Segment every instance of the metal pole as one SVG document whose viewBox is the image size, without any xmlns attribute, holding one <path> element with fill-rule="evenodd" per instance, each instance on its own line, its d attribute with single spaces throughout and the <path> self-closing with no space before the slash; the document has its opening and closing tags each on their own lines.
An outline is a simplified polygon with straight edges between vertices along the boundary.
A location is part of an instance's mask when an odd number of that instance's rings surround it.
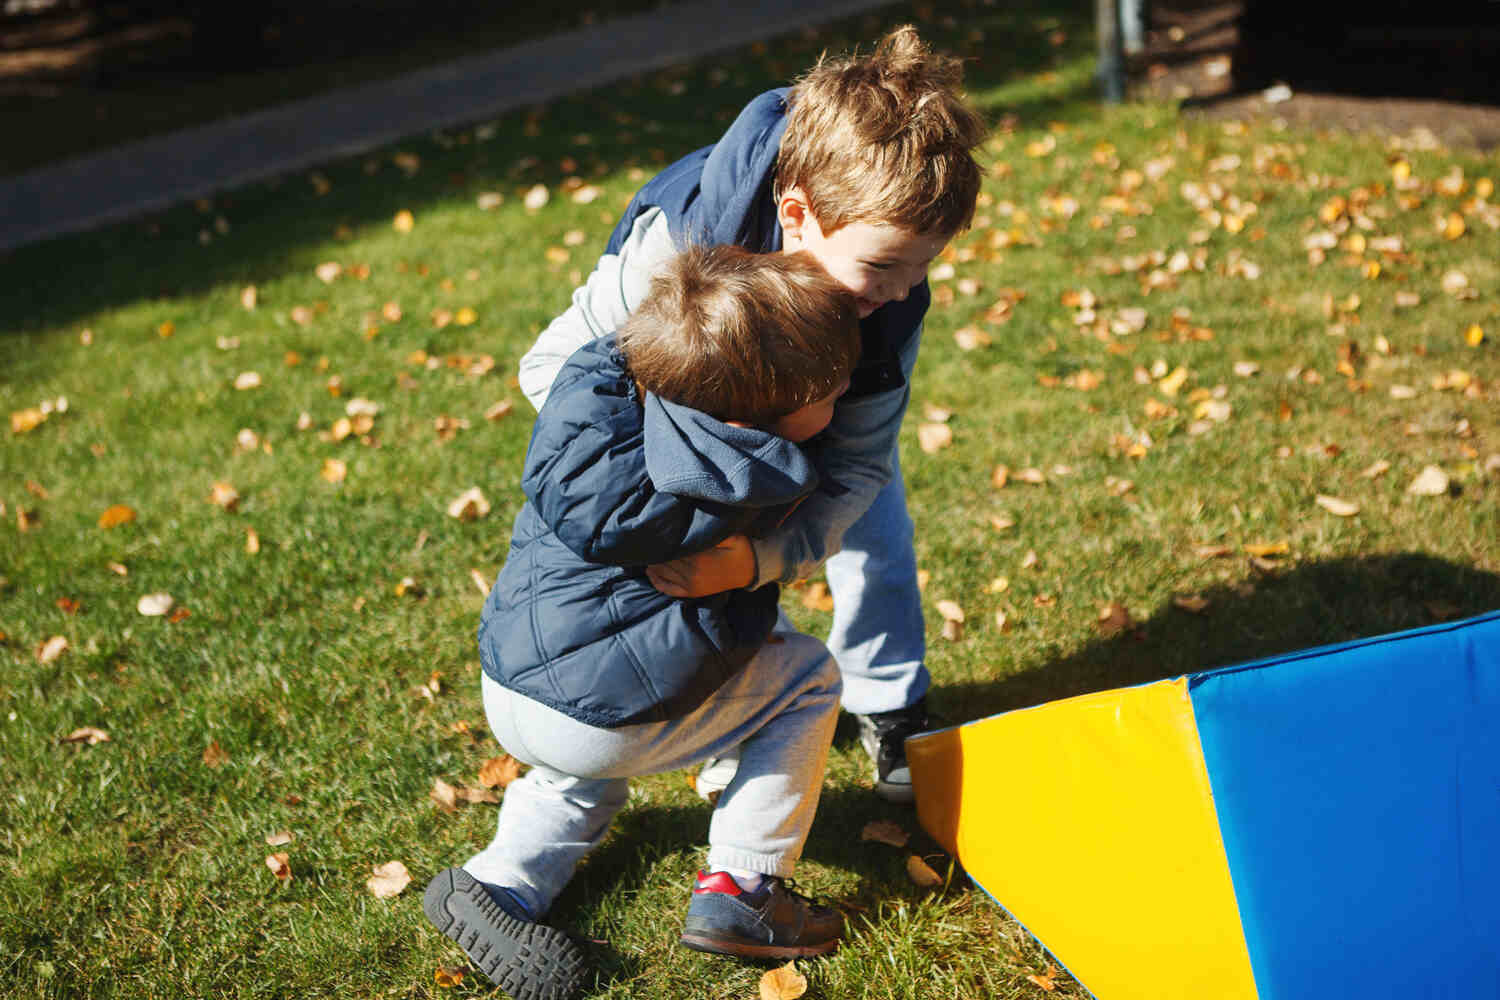
<svg viewBox="0 0 1500 1000">
<path fill-rule="evenodd" d="M 1125 91 L 1125 65 L 1120 18 L 1119 0 L 1096 0 L 1096 26 L 1099 48 L 1099 59 L 1098 74 L 1103 100 L 1108 103 L 1118 103 L 1123 100 Z"/>
</svg>

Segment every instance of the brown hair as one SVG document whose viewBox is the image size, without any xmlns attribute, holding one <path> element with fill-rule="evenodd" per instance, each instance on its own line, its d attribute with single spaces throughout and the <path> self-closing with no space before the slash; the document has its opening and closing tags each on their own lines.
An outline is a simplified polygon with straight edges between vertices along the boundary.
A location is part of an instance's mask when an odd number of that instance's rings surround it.
<svg viewBox="0 0 1500 1000">
<path fill-rule="evenodd" d="M 764 425 L 830 395 L 848 376 L 858 358 L 861 340 L 855 300 L 807 254 L 755 254 L 736 246 L 692 247 L 672 259 L 652 281 L 646 298 L 621 328 L 617 338 L 631 373 L 643 390 L 722 419 Z"/>
<path fill-rule="evenodd" d="M 887 223 L 918 233 L 951 237 L 971 224 L 982 174 L 971 152 L 985 137 L 984 120 L 959 96 L 963 70 L 960 59 L 933 53 L 909 24 L 886 33 L 871 54 L 830 59 L 825 55 L 790 89 L 788 120 L 778 156 L 776 195 L 799 186 L 810 200 L 808 207 L 825 233 L 852 222 Z"/>
</svg>

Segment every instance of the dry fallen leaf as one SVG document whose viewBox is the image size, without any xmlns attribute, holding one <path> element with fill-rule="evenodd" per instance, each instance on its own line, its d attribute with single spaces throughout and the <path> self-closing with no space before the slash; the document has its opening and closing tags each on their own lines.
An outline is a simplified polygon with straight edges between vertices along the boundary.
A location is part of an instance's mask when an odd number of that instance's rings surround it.
<svg viewBox="0 0 1500 1000">
<path fill-rule="evenodd" d="M 918 428 L 918 439 L 921 450 L 928 454 L 934 454 L 952 444 L 954 437 L 954 433 L 951 426 L 946 423 L 921 423 Z"/>
<path fill-rule="evenodd" d="M 1096 626 L 1101 634 L 1106 637 L 1114 636 L 1133 627 L 1135 623 L 1125 606 L 1116 600 L 1107 604 L 1101 608 L 1096 620 Z"/>
<path fill-rule="evenodd" d="M 245 550 L 247 554 L 255 555 L 259 553 L 261 549 L 261 544 L 259 535 L 253 527 L 247 527 L 246 531 Z"/>
<path fill-rule="evenodd" d="M 107 732 L 99 728 L 90 726 L 75 729 L 66 736 L 62 738 L 61 742 L 68 743 L 80 743 L 91 746 L 104 742 L 110 742 L 110 737 Z"/>
<path fill-rule="evenodd" d="M 489 421 L 497 421 L 509 415 L 512 411 L 513 405 L 510 400 L 501 400 L 489 407 L 484 413 L 484 418 Z"/>
<path fill-rule="evenodd" d="M 201 758 L 204 765 L 210 768 L 217 768 L 227 763 L 230 759 L 229 755 L 216 740 L 212 740 L 202 753 Z"/>
<path fill-rule="evenodd" d="M 1391 468 L 1391 463 L 1385 459 L 1380 459 L 1370 465 L 1359 474 L 1363 478 L 1368 478 L 1373 479 L 1382 475 Z"/>
<path fill-rule="evenodd" d="M 377 898 L 391 898 L 400 894 L 412 882 L 412 877 L 406 866 L 400 860 L 392 860 L 373 868 L 373 874 L 366 882 L 367 889 Z"/>
<path fill-rule="evenodd" d="M 1196 614 L 1202 614 L 1209 606 L 1210 602 L 1200 595 L 1174 595 L 1172 602 L 1176 608 Z"/>
<path fill-rule="evenodd" d="M 172 608 L 175 602 L 170 594 L 163 592 L 156 592 L 144 595 L 138 600 L 137 609 L 141 615 L 149 617 L 157 617 L 166 615 Z"/>
<path fill-rule="evenodd" d="M 256 372 L 252 371 L 247 371 L 239 374 L 235 377 L 233 385 L 235 389 L 241 391 L 259 388 L 262 384 L 261 376 Z"/>
<path fill-rule="evenodd" d="M 405 234 L 413 231 L 415 222 L 413 213 L 408 210 L 401 210 L 395 216 L 393 220 L 393 227 L 397 232 Z"/>
<path fill-rule="evenodd" d="M 943 879 L 927 862 L 917 855 L 913 854 L 908 856 L 907 863 L 907 872 L 911 881 L 920 888 L 934 888 L 942 884 Z"/>
<path fill-rule="evenodd" d="M 796 1000 L 806 993 L 808 985 L 806 978 L 796 969 L 794 961 L 789 961 L 786 965 L 768 970 L 762 976 L 759 982 L 759 993 L 761 1000 Z"/>
<path fill-rule="evenodd" d="M 236 489 L 232 485 L 218 480 L 212 485 L 209 499 L 211 503 L 231 513 L 236 511 L 240 498 Z"/>
<path fill-rule="evenodd" d="M 897 824 L 888 820 L 875 820 L 866 824 L 861 833 L 861 841 L 872 841 L 899 848 L 906 846 L 909 840 L 909 833 Z"/>
<path fill-rule="evenodd" d="M 435 777 L 429 793 L 430 799 L 443 810 L 447 812 L 454 812 L 457 808 L 457 790 L 454 786 L 442 779 Z"/>
<path fill-rule="evenodd" d="M 289 865 L 289 855 L 285 852 L 278 852 L 265 857 L 265 864 L 280 882 L 287 882 L 291 880 L 292 874 Z"/>
<path fill-rule="evenodd" d="M 436 985 L 442 988 L 451 988 L 462 983 L 465 976 L 465 968 L 456 966 L 441 966 L 434 970 L 434 980 Z"/>
<path fill-rule="evenodd" d="M 266 844 L 273 847 L 282 846 L 292 842 L 294 838 L 292 833 L 287 830 L 282 830 L 268 835 L 265 839 Z"/>
<path fill-rule="evenodd" d="M 64 636 L 53 636 L 38 645 L 36 652 L 37 661 L 44 664 L 54 662 L 71 647 L 68 641 Z"/>
<path fill-rule="evenodd" d="M 240 302 L 243 308 L 247 310 L 253 310 L 257 308 L 258 300 L 258 292 L 256 286 L 252 285 L 244 287 L 240 294 Z"/>
<path fill-rule="evenodd" d="M 1242 547 L 1246 553 L 1252 556 L 1261 558 L 1288 554 L 1290 550 L 1290 543 L 1284 540 L 1273 543 L 1247 543 Z"/>
<path fill-rule="evenodd" d="M 1330 513 L 1340 517 L 1351 517 L 1359 513 L 1360 509 L 1358 504 L 1337 497 L 1321 494 L 1316 496 L 1315 503 Z"/>
<path fill-rule="evenodd" d="M 828 613 L 833 611 L 834 603 L 826 583 L 822 581 L 812 581 L 805 587 L 801 600 L 803 607 L 812 610 Z"/>
<path fill-rule="evenodd" d="M 508 753 L 487 759 L 479 768 L 478 777 L 481 784 L 487 788 L 504 788 L 522 775 L 522 763 Z"/>
<path fill-rule="evenodd" d="M 528 189 L 523 198 L 523 206 L 529 212 L 536 212 L 546 205 L 550 197 L 550 193 L 545 185 L 539 183 Z"/>
<path fill-rule="evenodd" d="M 957 602 L 947 599 L 941 599 L 936 602 L 936 608 L 945 621 L 955 621 L 961 623 L 965 621 L 965 614 L 962 608 Z"/>
<path fill-rule="evenodd" d="M 472 521 L 485 516 L 490 512 L 491 506 L 477 485 L 467 490 L 449 504 L 447 511 L 448 515 L 462 521 Z"/>
<path fill-rule="evenodd" d="M 135 521 L 137 517 L 136 510 L 124 504 L 115 504 L 106 509 L 100 516 L 98 520 L 98 528 L 107 529 Z"/>
<path fill-rule="evenodd" d="M 1055 978 L 1058 972 L 1050 962 L 1045 972 L 1041 975 L 1032 974 L 1027 976 L 1027 980 L 1047 992 L 1052 992 L 1056 990 Z"/>
<path fill-rule="evenodd" d="M 347 475 L 347 464 L 340 459 L 330 458 L 323 461 L 320 473 L 321 478 L 330 483 L 339 483 L 344 481 Z"/>
<path fill-rule="evenodd" d="M 1427 465 L 1408 487 L 1406 492 L 1413 495 L 1426 496 L 1437 496 L 1444 495 L 1448 492 L 1450 483 L 1449 477 L 1440 467 L 1433 465 Z"/>
</svg>

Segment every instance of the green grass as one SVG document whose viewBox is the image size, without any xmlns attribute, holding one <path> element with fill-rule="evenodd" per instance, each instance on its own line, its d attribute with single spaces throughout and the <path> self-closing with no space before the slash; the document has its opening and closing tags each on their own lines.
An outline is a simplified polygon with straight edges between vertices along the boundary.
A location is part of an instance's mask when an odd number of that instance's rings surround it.
<svg viewBox="0 0 1500 1000">
<path fill-rule="evenodd" d="M 328 190 L 301 174 L 142 222 L 9 254 L 0 317 L 0 412 L 67 397 L 68 411 L 0 442 L 0 768 L 0 986 L 8 996 L 423 997 L 487 993 L 472 976 L 453 991 L 434 985 L 433 970 L 461 958 L 420 916 L 419 886 L 491 835 L 493 805 L 441 812 L 427 798 L 433 778 L 473 784 L 479 763 L 498 751 L 483 722 L 473 635 L 481 599 L 469 571 L 492 576 L 503 559 L 530 422 L 514 365 L 596 257 L 623 202 L 655 166 L 715 138 L 746 98 L 832 49 L 914 15 L 938 45 L 971 57 L 970 91 L 996 123 L 980 225 L 956 242 L 953 301 L 931 312 L 902 453 L 928 598 L 958 600 L 969 614 L 962 641 L 943 641 L 931 607 L 932 707 L 953 722 L 1055 698 L 1500 607 L 1498 482 L 1484 467 L 1497 445 L 1496 235 L 1471 201 L 1476 179 L 1500 175 L 1495 158 L 1410 150 L 1423 204 L 1403 210 L 1391 189 L 1390 150 L 1374 139 L 1187 120 L 1165 105 L 1102 108 L 1093 101 L 1086 9 L 975 5 L 949 24 L 908 8 L 516 114 L 486 129 L 424 138 L 318 171 Z M 815 997 L 1033 997 L 1046 954 L 961 874 L 936 893 L 909 884 L 902 852 L 857 840 L 868 820 L 915 818 L 875 799 L 850 725 L 841 726 L 801 882 L 847 907 L 854 933 L 836 957 L 805 964 Z M 615 831 L 558 903 L 557 920 L 594 940 L 603 997 L 754 997 L 760 970 L 675 947 L 688 876 L 699 861 L 708 811 L 677 773 L 641 780 Z M 1368 280 L 1335 250 L 1315 269 L 1302 246 L 1325 202 L 1367 188 L 1374 235 L 1402 235 L 1406 252 Z M 1135 273 L 1111 273 L 1124 256 L 1192 249 L 1202 228 L 1207 265 L 1145 295 Z M 1180 192 L 1192 180 L 1259 205 L 1238 235 L 1206 225 Z M 1145 329 L 1120 336 L 1078 326 L 1062 294 L 1086 287 L 1106 319 L 1129 305 L 1147 309 Z M 321 440 L 355 396 L 381 404 L 370 439 Z M 363 887 L 373 864 L 399 858 L 417 879 L 400 898 L 377 901 Z M 1100 200 L 1120 190 L 1124 172 L 1171 156 L 1171 167 L 1127 196 L 1149 212 L 1128 218 Z M 915 439 L 929 404 L 952 410 L 953 446 L 928 456 Z M 1231 416 L 1196 435 L 1192 393 L 1221 387 Z M 495 508 L 473 523 L 447 517 L 447 503 L 477 484 Z M 176 622 L 136 614 L 138 597 L 167 590 L 190 615 Z M 1405 488 L 1428 463 L 1453 477 L 1450 496 L 1412 497 Z M 1190 371 L 1177 397 L 1133 377 L 1158 362 Z M 1111 638 L 1095 627 L 1101 605 L 1127 606 L 1137 626 Z M 1005 324 L 982 319 L 1007 286 L 1027 293 Z M 1464 271 L 1480 296 L 1459 301 L 1440 289 L 1446 271 Z M 604 190 L 592 204 L 575 204 L 560 188 L 573 175 Z M 1431 188 L 1454 164 L 1464 168 L 1469 191 L 1453 198 Z M 1290 552 L 1257 569 L 1241 547 L 1283 541 Z M 1323 301 L 1362 298 L 1334 337 Z M 1359 503 L 1357 516 L 1339 519 L 1313 503 L 1320 493 Z M 1433 214 L 1465 211 L 1467 234 L 1444 240 Z M 275 849 L 289 852 L 293 880 L 280 885 L 262 862 Z M 99 514 L 120 502 L 138 511 L 136 522 L 101 530 Z M 60 741 L 81 725 L 107 729 L 110 741 L 89 747 Z M 1477 394 L 1431 388 L 1455 369 L 1478 381 Z M 1255 281 L 1222 273 L 1236 250 L 1261 267 Z M 1043 201 L 1067 196 L 1081 208 L 1044 226 Z M 791 591 L 788 609 L 815 633 L 828 626 Z M 1354 381 L 1336 372 L 1340 344 L 1360 345 Z M 207 501 L 216 481 L 239 491 L 234 513 Z M 434 326 L 432 312 L 468 307 L 477 321 Z M 990 345 L 963 352 L 952 335 L 975 325 Z M 475 376 L 446 359 L 485 355 L 495 369 Z M 541 182 L 554 196 L 529 214 L 521 195 Z M 54 635 L 72 648 L 44 664 L 35 649 Z M 1212 339 L 1175 336 L 1174 308 Z M 992 233 L 1015 229 L 1035 243 L 995 248 Z M 433 430 L 442 415 L 470 423 L 448 441 Z M 340 485 L 319 476 L 330 457 L 348 465 Z M 1211 602 L 1200 616 L 1172 605 L 1192 593 Z M 1121 442 L 1145 431 L 1153 445 L 1131 458 Z M 337 260 L 347 273 L 326 285 L 313 270 Z M 947 872 L 939 851 L 918 833 L 914 846 Z M 515 413 L 491 423 L 484 410 L 506 398 Z M 412 177 L 392 162 L 397 151 L 421 158 Z M 1027 466 L 1045 470 L 1045 486 L 1015 480 Z M 475 207 L 486 190 L 505 195 L 494 212 Z M 260 389 L 232 388 L 244 371 L 260 373 Z M 229 758 L 211 769 L 202 755 L 215 742 Z M 990 485 L 996 463 L 1013 470 L 1005 488 Z M 1034 158 L 1026 148 L 1050 135 L 1056 149 Z M 417 220 L 407 235 L 391 225 L 401 209 Z M 1396 291 L 1418 292 L 1420 305 L 1398 309 Z M 264 843 L 278 829 L 296 836 L 282 849 Z M 1379 458 L 1391 465 L 1378 479 L 1359 475 Z M 266 446 L 237 450 L 242 427 Z M 397 301 L 401 320 L 367 319 Z M 1148 398 L 1178 412 L 1149 418 Z"/>
</svg>

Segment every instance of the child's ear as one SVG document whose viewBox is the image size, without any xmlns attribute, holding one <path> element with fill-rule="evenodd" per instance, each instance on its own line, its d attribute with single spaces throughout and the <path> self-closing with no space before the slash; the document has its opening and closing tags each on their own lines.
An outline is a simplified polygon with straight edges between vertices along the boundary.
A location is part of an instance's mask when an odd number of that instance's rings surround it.
<svg viewBox="0 0 1500 1000">
<path fill-rule="evenodd" d="M 777 200 L 777 216 L 785 237 L 801 240 L 809 223 L 816 224 L 813 220 L 806 195 L 800 187 L 795 186 L 780 193 Z"/>
</svg>

